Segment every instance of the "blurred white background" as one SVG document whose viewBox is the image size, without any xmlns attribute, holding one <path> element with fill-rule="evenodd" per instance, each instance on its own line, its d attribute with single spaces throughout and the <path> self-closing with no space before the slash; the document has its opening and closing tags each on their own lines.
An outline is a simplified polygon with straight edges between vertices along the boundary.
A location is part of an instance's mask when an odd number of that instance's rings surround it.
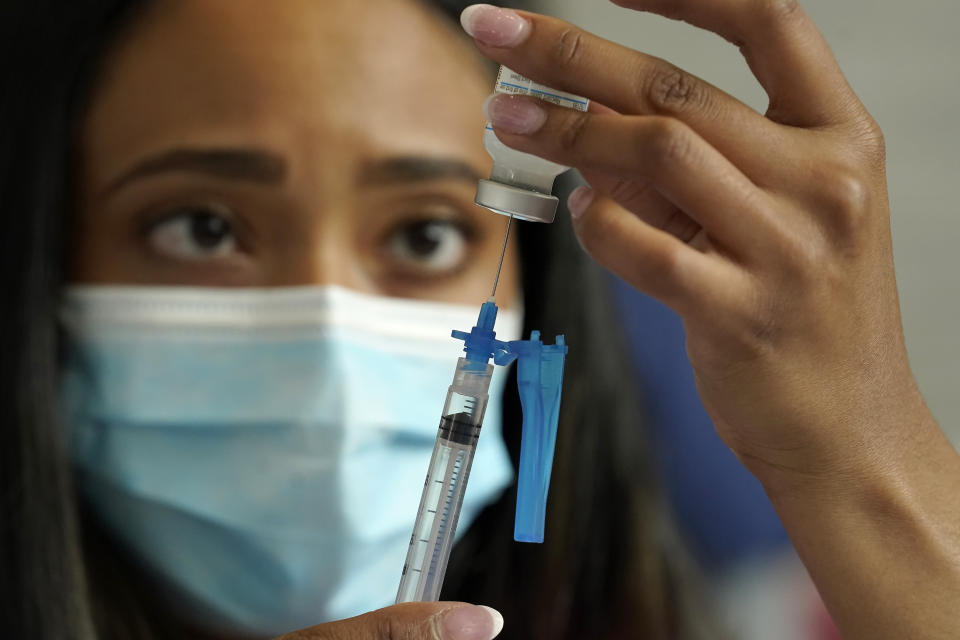
<svg viewBox="0 0 960 640">
<path fill-rule="evenodd" d="M 887 143 L 889 188 L 891 200 L 895 255 L 905 329 L 912 366 L 932 410 L 956 446 L 960 447 L 960 386 L 957 373 L 960 358 L 960 269 L 956 251 L 960 238 L 960 221 L 955 190 L 960 182 L 960 125 L 960 37 L 956 34 L 960 16 L 960 3 L 948 0 L 916 0 L 907 3 L 888 0 L 800 0 L 828 39 L 854 89 L 883 128 Z M 605 37 L 668 60 L 717 85 L 762 112 L 767 100 L 735 48 L 718 37 L 681 23 L 620 8 L 604 0 L 539 0 L 541 11 L 564 18 Z"/>
</svg>

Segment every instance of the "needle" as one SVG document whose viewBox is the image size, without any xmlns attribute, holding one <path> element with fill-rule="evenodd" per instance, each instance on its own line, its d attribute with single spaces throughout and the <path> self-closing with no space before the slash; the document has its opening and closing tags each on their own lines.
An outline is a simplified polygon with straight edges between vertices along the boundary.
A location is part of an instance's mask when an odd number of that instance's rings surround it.
<svg viewBox="0 0 960 640">
<path fill-rule="evenodd" d="M 496 274 L 496 277 L 490 299 L 492 301 L 495 297 L 496 291 L 500 276 L 503 262 L 510 232 L 513 219 L 513 215 L 510 215 L 508 221 L 500 257 Z"/>
</svg>

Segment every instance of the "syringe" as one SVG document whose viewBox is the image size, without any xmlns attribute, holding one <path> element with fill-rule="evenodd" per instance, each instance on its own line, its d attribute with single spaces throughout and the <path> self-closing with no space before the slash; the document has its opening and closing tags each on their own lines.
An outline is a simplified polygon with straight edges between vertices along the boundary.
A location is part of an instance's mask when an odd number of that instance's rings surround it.
<svg viewBox="0 0 960 640">
<path fill-rule="evenodd" d="M 554 345 L 543 345 L 539 331 L 533 331 L 529 340 L 498 341 L 494 329 L 498 310 L 494 300 L 496 281 L 491 297 L 482 305 L 477 323 L 469 333 L 453 330 L 452 337 L 464 341 L 465 357 L 460 357 L 444 405 L 440 424 L 402 574 L 396 602 L 435 601 L 439 598 L 488 399 L 488 392 L 495 364 L 504 366 L 518 359 L 517 381 L 524 417 L 517 493 L 518 497 L 514 536 L 517 541 L 539 542 L 543 540 L 545 511 L 556 433 L 566 345 L 561 334 Z M 513 216 L 508 222 L 501 259 L 502 263 Z"/>
<path fill-rule="evenodd" d="M 491 296 L 483 306 L 477 323 L 470 335 L 453 332 L 465 341 L 467 357 L 459 359 L 452 383 L 448 390 L 415 524 L 402 574 L 396 602 L 425 601 L 438 601 L 477 444 L 488 399 L 488 391 L 494 366 L 488 362 L 497 349 L 508 345 L 496 343 L 494 329 L 497 312 L 494 298 L 507 245 L 513 216 L 509 216 L 499 263 Z"/>
<path fill-rule="evenodd" d="M 429 466 L 417 517 L 402 574 L 396 602 L 431 601 L 438 600 L 474 455 L 488 398 L 488 391 L 494 366 L 460 358 L 445 402 L 435 446 Z"/>
</svg>

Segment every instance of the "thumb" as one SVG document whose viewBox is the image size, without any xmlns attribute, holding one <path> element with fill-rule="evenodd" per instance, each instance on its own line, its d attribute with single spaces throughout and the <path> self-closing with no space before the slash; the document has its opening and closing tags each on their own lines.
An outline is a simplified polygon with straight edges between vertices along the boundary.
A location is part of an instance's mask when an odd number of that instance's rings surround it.
<svg viewBox="0 0 960 640">
<path fill-rule="evenodd" d="M 497 636 L 503 627 L 503 617 L 495 610 L 488 607 L 452 602 L 419 603 L 414 602 L 395 605 L 347 619 L 323 624 L 282 636 L 275 640 L 491 640 Z"/>
</svg>

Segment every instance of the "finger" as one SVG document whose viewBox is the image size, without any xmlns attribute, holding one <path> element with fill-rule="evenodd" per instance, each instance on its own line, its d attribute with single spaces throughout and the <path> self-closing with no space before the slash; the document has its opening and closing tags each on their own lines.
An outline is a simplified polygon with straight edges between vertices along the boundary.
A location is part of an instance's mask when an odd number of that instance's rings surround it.
<svg viewBox="0 0 960 640">
<path fill-rule="evenodd" d="M 552 105 L 534 98 L 496 94 L 485 103 L 485 109 L 497 135 L 508 146 L 583 170 L 597 171 L 622 178 L 649 180 L 661 194 L 705 228 L 708 234 L 738 255 L 756 254 L 759 248 L 773 244 L 771 234 L 780 232 L 780 224 L 771 216 L 766 194 L 758 188 L 731 163 L 686 125 L 675 119 L 658 116 L 623 116 L 586 113 Z"/>
<path fill-rule="evenodd" d="M 607 106 L 600 103 L 594 100 L 588 104 L 587 108 L 588 112 L 596 114 L 614 115 L 619 113 L 617 111 Z"/>
<path fill-rule="evenodd" d="M 730 305 L 730 298 L 740 295 L 737 288 L 729 286 L 740 279 L 735 266 L 721 259 L 695 250 L 666 232 L 654 228 L 614 202 L 586 187 L 582 187 L 572 193 L 568 204 L 575 232 L 581 244 L 594 260 L 636 288 L 659 300 L 686 318 Z"/>
<path fill-rule="evenodd" d="M 640 53 L 600 38 L 558 19 L 530 13 L 518 13 L 484 5 L 475 5 L 465 10 L 462 21 L 484 55 L 524 75 L 554 88 L 582 95 L 624 114 L 665 115 L 681 119 L 738 165 L 791 149 L 789 132 L 723 91 L 661 59 Z M 491 26 L 506 21 L 521 21 L 519 36 L 510 37 L 509 23 L 496 29 Z"/>
<path fill-rule="evenodd" d="M 691 243 L 703 228 L 697 222 L 681 211 L 656 190 L 650 181 L 636 178 L 622 178 L 597 171 L 587 169 L 580 172 L 582 176 L 595 191 L 605 195 L 625 209 L 636 215 L 655 228 L 665 231 L 685 243 Z M 589 112 L 597 114 L 617 115 L 616 111 L 593 100 L 588 107 Z"/>
<path fill-rule="evenodd" d="M 863 109 L 843 75 L 829 47 L 813 22 L 797 0 L 611 0 L 620 6 L 647 11 L 687 22 L 716 33 L 740 47 L 751 69 L 769 96 L 770 102 L 767 116 L 775 121 L 796 126 L 811 127 L 843 123 L 862 113 Z"/>
<path fill-rule="evenodd" d="M 418 602 L 395 605 L 348 619 L 324 624 L 285 635 L 275 640 L 491 640 L 497 636 L 503 627 L 503 620 L 499 613 L 488 607 L 451 602 L 425 603 Z"/>
<path fill-rule="evenodd" d="M 668 233 L 684 243 L 692 243 L 702 229 L 701 225 L 660 194 L 649 180 L 623 178 L 596 171 L 585 170 L 580 172 L 595 191 L 606 196 L 653 227 Z"/>
</svg>

